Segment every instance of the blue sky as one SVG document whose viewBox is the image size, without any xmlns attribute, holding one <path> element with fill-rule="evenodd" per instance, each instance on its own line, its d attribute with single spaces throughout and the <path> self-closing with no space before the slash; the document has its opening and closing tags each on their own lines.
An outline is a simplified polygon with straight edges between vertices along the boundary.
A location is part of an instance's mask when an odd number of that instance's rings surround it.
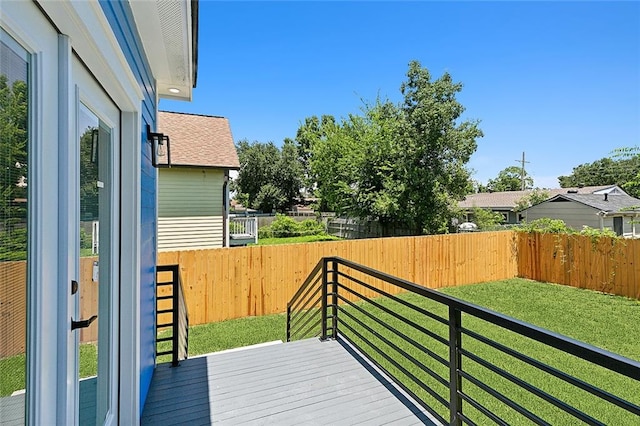
<svg viewBox="0 0 640 426">
<path fill-rule="evenodd" d="M 409 61 L 416 59 L 436 78 L 446 71 L 465 85 L 457 99 L 466 107 L 464 118 L 479 119 L 484 133 L 469 166 L 475 170 L 474 178 L 485 183 L 526 153 L 528 173 L 535 178 L 536 187 L 557 187 L 557 176 L 570 173 L 573 167 L 605 157 L 616 147 L 640 145 L 640 2 L 232 2 L 205 1 L 200 1 L 200 22 L 198 79 L 191 103 L 161 100 L 159 109 L 229 117 L 235 141 L 245 139 L 280 144 L 285 137 L 294 137 L 301 122 L 308 116 L 329 114 L 340 117 L 359 112 L 363 100 L 373 100 L 379 95 L 398 102 Z"/>
</svg>

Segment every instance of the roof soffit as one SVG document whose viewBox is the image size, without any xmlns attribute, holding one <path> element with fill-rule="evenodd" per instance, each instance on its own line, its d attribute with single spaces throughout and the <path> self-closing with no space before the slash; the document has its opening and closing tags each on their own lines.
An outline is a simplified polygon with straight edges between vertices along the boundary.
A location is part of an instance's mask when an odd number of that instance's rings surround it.
<svg viewBox="0 0 640 426">
<path fill-rule="evenodd" d="M 191 101 L 194 78 L 192 23 L 192 14 L 191 1 L 180 1 L 158 0 L 156 1 L 130 1 L 131 9 L 151 68 L 157 83 L 158 95 L 162 98 Z M 180 93 L 173 93 L 168 89 L 177 89 Z"/>
</svg>

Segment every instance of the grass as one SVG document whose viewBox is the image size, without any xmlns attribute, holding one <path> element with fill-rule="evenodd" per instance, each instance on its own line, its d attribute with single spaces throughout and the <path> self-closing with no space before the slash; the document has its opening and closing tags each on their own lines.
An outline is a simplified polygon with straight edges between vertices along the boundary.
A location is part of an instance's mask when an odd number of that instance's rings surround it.
<svg viewBox="0 0 640 426">
<path fill-rule="evenodd" d="M 189 327 L 189 356 L 193 356 L 261 343 L 277 340 L 286 341 L 286 314 L 277 314 L 259 317 L 249 317 Z M 158 357 L 158 362 L 170 362 L 170 355 Z M 160 351 L 171 349 L 168 342 L 163 342 L 166 346 L 159 346 Z M 170 332 L 161 332 L 159 337 L 170 336 Z"/>
<path fill-rule="evenodd" d="M 9 395 L 18 390 L 25 389 L 25 355 L 21 354 L 0 360 L 0 397 Z M 97 375 L 97 345 L 92 343 L 80 344 L 79 377 L 83 378 Z"/>
<path fill-rule="evenodd" d="M 276 245 L 281 244 L 304 243 L 326 241 L 335 241 L 341 238 L 330 235 L 324 235 L 320 235 L 298 236 L 294 237 L 274 238 L 263 238 L 258 240 L 258 245 Z"/>
<path fill-rule="evenodd" d="M 445 293 L 514 317 L 637 360 L 640 353 L 640 330 L 628 318 L 637 318 L 640 313 L 640 303 L 634 300 L 556 285 L 515 279 L 498 282 L 445 289 Z M 640 383 L 589 363 L 476 318 L 463 315 L 463 327 L 482 335 L 632 402 L 640 405 Z M 463 335 L 463 348 L 479 357 L 608 424 L 633 424 L 637 419 L 621 410 L 505 354 L 467 335 Z M 576 419 L 494 373 L 466 355 L 462 359 L 463 370 L 552 424 L 576 424 Z M 448 409 L 421 388 L 406 374 L 376 352 L 361 339 L 346 330 L 345 324 L 356 324 L 343 315 L 341 329 L 370 355 L 391 372 L 394 377 L 404 383 L 444 417 L 448 419 Z M 369 303 L 360 303 L 359 308 L 389 323 L 443 358 L 448 359 L 448 347 L 401 322 Z M 531 424 L 528 420 L 465 379 L 462 390 L 510 424 Z M 397 313 L 410 318 L 441 337 L 448 338 L 448 327 L 389 299 L 379 299 L 380 303 Z M 384 329 L 381 334 L 448 381 L 448 368 Z M 448 388 L 432 378 L 423 368 L 404 359 L 400 362 L 408 371 L 448 401 Z M 415 294 L 404 294 L 401 298 L 447 319 L 447 308 Z M 361 327 L 361 332 L 385 353 L 393 355 L 395 350 Z M 478 424 L 485 424 L 488 418 L 466 403 L 465 414 Z M 369 325 L 373 324 L 372 320 L 351 306 L 344 309 Z"/>
<path fill-rule="evenodd" d="M 640 317 L 640 301 L 562 286 L 517 279 L 495 282 L 442 289 L 444 293 L 534 324 L 636 360 L 640 359 L 640 329 L 632 319 Z M 640 405 L 640 383 L 617 375 L 561 352 L 506 331 L 483 321 L 463 315 L 463 326 L 477 332 L 633 402 Z M 567 400 L 607 424 L 633 424 L 636 420 L 607 403 L 602 403 L 595 398 L 464 335 L 463 340 L 464 348 L 561 399 Z M 252 317 L 190 327 L 189 356 L 275 340 L 285 340 L 286 315 L 280 314 L 261 317 Z M 553 424 L 576 424 L 577 421 L 465 357 L 463 369 Z M 462 388 L 511 424 L 530 424 L 528 420 L 516 414 L 466 380 Z M 444 358 L 448 358 L 447 347 L 420 334 L 411 332 L 407 326 L 387 317 L 388 322 L 407 333 Z M 1 384 L 2 395 L 7 395 L 6 372 L 24 371 L 24 358 L 14 357 L 0 361 Z M 405 360 L 403 365 L 448 401 L 448 389 L 431 378 L 413 364 Z M 448 369 L 411 347 L 400 342 L 396 342 L 448 381 Z M 403 299 L 420 305 L 441 316 L 446 317 L 446 309 L 428 300 L 412 295 L 402 295 Z M 447 327 L 421 316 L 414 319 L 437 334 L 447 337 Z M 464 412 L 479 424 L 486 424 L 486 419 L 466 403 Z M 386 299 L 378 299 L 396 312 L 411 315 L 405 307 Z M 442 407 L 434 398 L 415 387 L 416 392 L 432 407 Z M 90 351 L 94 345 L 81 345 L 81 359 L 96 359 Z M 386 367 L 400 380 L 408 383 L 406 376 L 387 363 Z M 359 306 L 381 318 L 386 315 L 366 303 Z M 12 381 L 14 390 L 24 388 L 23 376 Z M 95 374 L 95 363 L 92 371 L 90 366 L 81 367 L 81 374 Z M 437 410 L 447 418 L 444 407 Z M 385 347 L 384 352 L 392 354 L 392 350 Z M 374 355 L 383 365 L 386 361 Z M 382 333 L 393 340 L 393 335 Z"/>
</svg>

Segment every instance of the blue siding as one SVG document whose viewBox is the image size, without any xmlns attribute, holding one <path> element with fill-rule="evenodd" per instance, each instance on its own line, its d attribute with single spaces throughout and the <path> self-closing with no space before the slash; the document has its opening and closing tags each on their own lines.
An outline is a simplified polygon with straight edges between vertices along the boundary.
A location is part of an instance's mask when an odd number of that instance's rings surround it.
<svg viewBox="0 0 640 426">
<path fill-rule="evenodd" d="M 156 169 L 152 166 L 150 148 L 146 141 L 146 124 L 150 125 L 152 129 L 156 129 L 156 101 L 155 82 L 136 28 L 132 13 L 128 2 L 100 0 L 101 6 L 111 26 L 130 67 L 136 78 L 144 94 L 144 100 L 142 104 L 141 165 L 141 244 L 140 309 L 140 366 L 141 370 L 140 383 L 140 411 L 144 406 L 155 366 L 155 288 L 157 205 L 156 183 L 157 175 Z"/>
</svg>

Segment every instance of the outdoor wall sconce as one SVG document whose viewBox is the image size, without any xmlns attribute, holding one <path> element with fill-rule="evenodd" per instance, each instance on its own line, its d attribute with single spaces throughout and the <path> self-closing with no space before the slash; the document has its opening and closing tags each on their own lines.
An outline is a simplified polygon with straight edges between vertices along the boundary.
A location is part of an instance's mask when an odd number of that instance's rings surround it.
<svg viewBox="0 0 640 426">
<path fill-rule="evenodd" d="M 152 156 L 152 163 L 154 167 L 159 168 L 170 168 L 171 166 L 170 141 L 169 136 L 162 133 L 151 132 L 151 127 L 147 123 L 147 132 L 148 140 L 151 144 Z M 158 158 L 167 156 L 167 162 L 159 163 Z"/>
<path fill-rule="evenodd" d="M 98 129 L 93 129 L 91 135 L 91 152 L 90 156 L 91 160 L 91 163 L 96 164 L 98 161 L 99 133 Z"/>
</svg>

